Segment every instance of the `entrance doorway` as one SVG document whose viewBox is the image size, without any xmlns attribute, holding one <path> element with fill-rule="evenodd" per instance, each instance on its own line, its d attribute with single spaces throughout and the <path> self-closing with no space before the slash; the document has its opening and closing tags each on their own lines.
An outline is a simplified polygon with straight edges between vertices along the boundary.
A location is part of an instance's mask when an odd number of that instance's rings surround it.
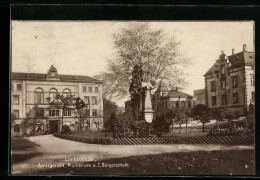
<svg viewBox="0 0 260 180">
<path fill-rule="evenodd" d="M 49 121 L 50 133 L 52 134 L 56 132 L 58 132 L 59 128 L 58 129 L 59 121 L 60 120 L 51 120 Z"/>
</svg>

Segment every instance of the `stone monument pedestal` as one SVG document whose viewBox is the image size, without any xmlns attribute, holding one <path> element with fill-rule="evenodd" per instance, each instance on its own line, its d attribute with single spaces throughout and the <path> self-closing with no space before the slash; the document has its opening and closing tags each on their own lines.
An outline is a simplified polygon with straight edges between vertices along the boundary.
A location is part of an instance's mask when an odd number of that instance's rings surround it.
<svg viewBox="0 0 260 180">
<path fill-rule="evenodd" d="M 151 101 L 150 92 L 149 90 L 146 90 L 146 93 L 144 107 L 142 111 L 143 115 L 143 116 L 146 122 L 151 123 L 153 119 L 153 115 L 154 111 L 152 109 L 152 105 Z"/>
</svg>

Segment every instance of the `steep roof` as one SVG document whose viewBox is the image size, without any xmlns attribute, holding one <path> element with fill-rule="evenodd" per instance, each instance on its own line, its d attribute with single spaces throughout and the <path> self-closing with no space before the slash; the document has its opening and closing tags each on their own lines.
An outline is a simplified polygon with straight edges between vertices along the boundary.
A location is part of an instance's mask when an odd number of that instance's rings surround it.
<svg viewBox="0 0 260 180">
<path fill-rule="evenodd" d="M 178 97 L 182 98 L 193 97 L 193 96 L 188 94 L 181 91 L 171 90 L 168 94 L 169 97 L 172 98 L 170 97 L 174 98 L 178 98 Z"/>
<path fill-rule="evenodd" d="M 12 75 L 12 80 L 32 80 L 47 81 L 47 76 L 46 74 L 34 73 L 29 73 L 13 72 Z M 88 76 L 72 75 L 59 75 L 60 81 L 64 81 L 79 82 L 92 82 L 101 83 L 103 82 L 96 79 L 92 78 Z"/>
<path fill-rule="evenodd" d="M 243 51 L 229 56 L 228 55 L 228 60 L 230 64 L 230 67 L 228 68 L 232 69 L 237 68 L 243 66 L 254 66 L 255 58 L 255 54 L 253 52 Z M 219 72 L 219 66 L 218 66 L 221 60 L 222 59 L 217 59 L 216 61 L 210 69 L 206 72 L 204 76 L 214 73 Z"/>
<path fill-rule="evenodd" d="M 238 53 L 228 56 L 229 61 L 231 64 L 230 68 L 235 68 L 240 67 L 245 65 L 248 66 L 254 66 L 254 62 L 255 56 L 253 52 L 250 52 L 244 51 L 239 53 Z"/>
</svg>

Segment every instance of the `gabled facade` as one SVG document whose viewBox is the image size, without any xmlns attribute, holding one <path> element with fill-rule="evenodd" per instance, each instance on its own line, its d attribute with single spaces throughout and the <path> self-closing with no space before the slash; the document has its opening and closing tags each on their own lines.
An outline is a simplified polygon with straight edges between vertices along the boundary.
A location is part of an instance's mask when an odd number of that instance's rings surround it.
<svg viewBox="0 0 260 180">
<path fill-rule="evenodd" d="M 59 75 L 57 69 L 52 65 L 46 74 L 32 73 L 12 73 L 11 107 L 11 111 L 16 120 L 13 123 L 13 134 L 20 135 L 24 133 L 22 127 L 19 127 L 25 119 L 34 119 L 37 124 L 36 131 L 39 130 L 49 133 L 60 132 L 62 125 L 61 117 L 63 116 L 63 125 L 69 125 L 71 130 L 78 131 L 79 119 L 76 114 L 67 109 L 62 115 L 62 110 L 53 108 L 49 105 L 49 100 L 53 100 L 56 96 L 56 94 L 60 94 L 67 96 L 79 97 L 85 102 L 86 106 L 83 110 L 85 112 L 84 115 L 81 129 L 98 129 L 103 127 L 103 109 L 102 86 L 102 82 L 88 76 L 68 75 Z"/>
<path fill-rule="evenodd" d="M 242 115 L 246 114 L 249 110 L 249 105 L 254 105 L 255 101 L 255 75 L 254 70 L 255 56 L 253 52 L 248 52 L 246 49 L 246 45 L 243 45 L 243 51 L 236 54 L 232 48 L 232 55 L 226 56 L 223 51 L 212 67 L 205 73 L 204 78 L 205 76 L 206 104 L 208 108 L 215 109 L 220 109 L 225 114 L 231 114 Z"/>
</svg>

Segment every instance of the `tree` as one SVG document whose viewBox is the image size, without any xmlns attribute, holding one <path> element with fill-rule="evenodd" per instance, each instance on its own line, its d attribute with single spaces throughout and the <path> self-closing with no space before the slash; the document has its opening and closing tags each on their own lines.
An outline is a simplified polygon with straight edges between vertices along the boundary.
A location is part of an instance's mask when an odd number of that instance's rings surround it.
<svg viewBox="0 0 260 180">
<path fill-rule="evenodd" d="M 83 108 L 86 107 L 86 106 L 83 100 L 79 97 L 68 96 L 64 96 L 60 94 L 57 94 L 55 98 L 55 99 L 45 98 L 49 101 L 50 107 L 54 107 L 62 110 L 62 129 L 63 127 L 63 117 L 65 110 L 68 110 L 73 111 L 76 116 L 79 120 L 79 132 L 81 129 L 81 118 L 85 116 L 85 112 L 84 112 Z"/>
<path fill-rule="evenodd" d="M 133 83 L 142 78 L 145 73 L 148 81 L 156 82 L 156 80 L 163 79 L 167 80 L 172 85 L 174 84 L 180 87 L 185 85 L 185 81 L 184 74 L 181 68 L 183 64 L 187 63 L 188 61 L 181 53 L 179 49 L 180 43 L 174 36 L 170 36 L 161 29 L 153 29 L 149 23 L 145 23 L 133 22 L 135 23 L 130 23 L 125 27 L 119 30 L 114 36 L 115 49 L 117 50 L 116 58 L 108 63 L 107 72 L 100 73 L 96 78 L 103 80 L 103 96 L 110 98 L 114 97 L 119 98 L 125 97 L 133 92 L 140 95 L 142 90 L 140 83 Z M 133 80 L 133 74 L 136 69 L 139 69 L 138 73 Z"/>
<path fill-rule="evenodd" d="M 106 125 L 110 130 L 111 128 L 112 127 L 110 122 L 111 118 L 111 114 L 113 113 L 115 114 L 117 110 L 117 106 L 116 103 L 113 102 L 105 98 L 103 98 L 103 110 L 104 108 L 103 115 L 103 119 L 105 123 L 106 121 Z"/>
<path fill-rule="evenodd" d="M 129 89 L 129 90 L 131 101 L 130 105 L 131 105 L 135 120 L 138 121 L 139 119 L 139 115 L 140 103 L 142 102 L 142 98 L 143 90 L 141 86 L 142 78 L 142 69 L 136 65 L 135 65 L 133 70 L 132 75 L 131 83 Z"/>
</svg>

